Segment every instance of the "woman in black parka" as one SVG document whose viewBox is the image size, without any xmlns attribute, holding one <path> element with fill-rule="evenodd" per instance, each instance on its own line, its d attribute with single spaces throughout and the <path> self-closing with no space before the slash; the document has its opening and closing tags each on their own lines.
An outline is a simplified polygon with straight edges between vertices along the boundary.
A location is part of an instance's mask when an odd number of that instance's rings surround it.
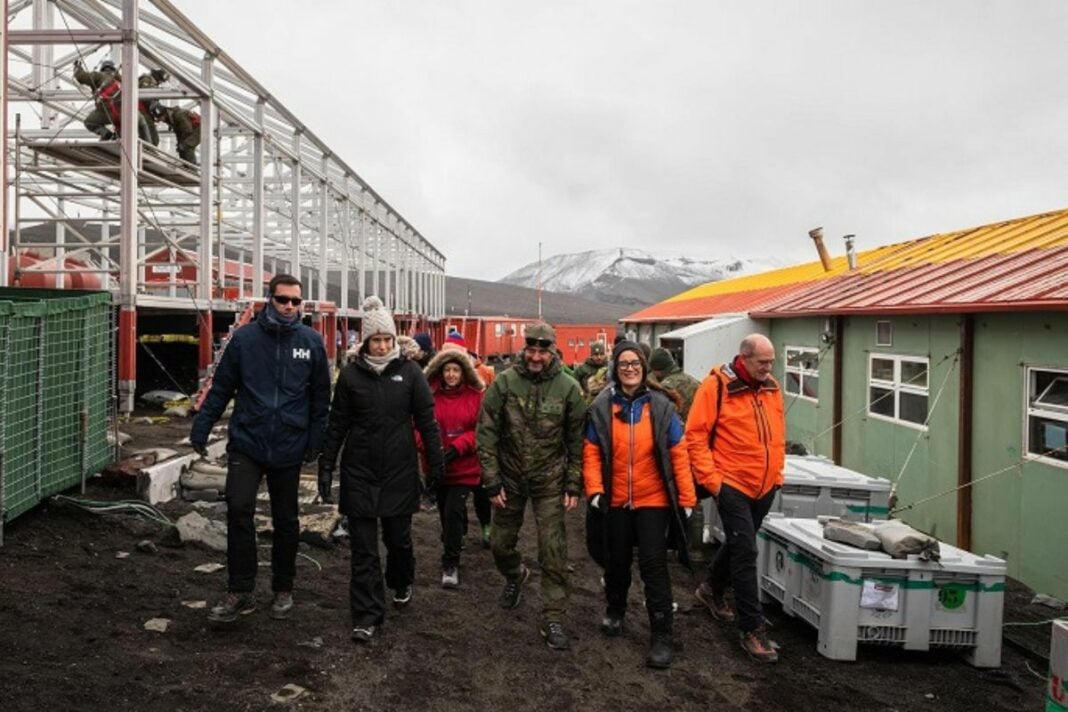
<svg viewBox="0 0 1068 712">
<path fill-rule="evenodd" d="M 413 426 L 419 431 L 424 444 L 431 480 L 439 481 L 444 467 L 440 435 L 434 414 L 433 396 L 420 367 L 401 353 L 396 342 L 396 328 L 392 317 L 377 297 L 371 296 L 363 303 L 362 342 L 357 359 L 343 368 L 336 384 L 325 441 L 319 464 L 319 489 L 324 501 L 331 501 L 332 471 L 341 450 L 339 511 L 349 517 L 351 558 L 350 603 L 354 641 L 370 642 L 384 621 L 384 588 L 378 552 L 378 524 L 381 520 L 383 542 L 387 550 L 385 584 L 393 591 L 393 605 L 400 608 L 411 601 L 415 565 L 411 537 L 411 515 L 419 510 L 421 486 Z"/>
</svg>

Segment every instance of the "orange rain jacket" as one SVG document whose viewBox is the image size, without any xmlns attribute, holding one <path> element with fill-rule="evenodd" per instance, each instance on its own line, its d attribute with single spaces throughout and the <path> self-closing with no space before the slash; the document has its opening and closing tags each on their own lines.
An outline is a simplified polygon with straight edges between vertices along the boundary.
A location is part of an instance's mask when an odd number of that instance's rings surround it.
<svg viewBox="0 0 1068 712">
<path fill-rule="evenodd" d="M 695 480 L 714 495 L 718 495 L 720 487 L 724 483 L 754 499 L 760 499 L 775 487 L 782 485 L 785 460 L 785 419 L 782 393 L 777 382 L 771 377 L 755 388 L 739 378 L 730 363 L 714 368 L 701 384 L 695 396 L 686 424 L 685 439 Z"/>
</svg>

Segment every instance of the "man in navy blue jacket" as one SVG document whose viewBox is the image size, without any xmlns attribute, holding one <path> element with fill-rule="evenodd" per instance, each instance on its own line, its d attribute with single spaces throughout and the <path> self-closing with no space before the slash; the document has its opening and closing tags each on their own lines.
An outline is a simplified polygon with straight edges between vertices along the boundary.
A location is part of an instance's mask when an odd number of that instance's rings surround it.
<svg viewBox="0 0 1068 712">
<path fill-rule="evenodd" d="M 320 335 L 300 322 L 301 282 L 291 275 L 277 275 L 270 281 L 268 302 L 253 322 L 234 332 L 215 370 L 211 389 L 193 423 L 190 441 L 195 451 L 204 456 L 209 433 L 233 396 L 236 403 L 228 426 L 227 519 L 228 592 L 208 614 L 210 624 L 227 625 L 255 609 L 255 582 L 257 554 L 254 520 L 256 496 L 262 477 L 266 476 L 273 522 L 272 587 L 274 595 L 269 614 L 274 619 L 286 619 L 293 605 L 292 591 L 299 535 L 298 486 L 301 464 L 318 459 L 330 403 L 330 375 L 325 346 Z"/>
</svg>

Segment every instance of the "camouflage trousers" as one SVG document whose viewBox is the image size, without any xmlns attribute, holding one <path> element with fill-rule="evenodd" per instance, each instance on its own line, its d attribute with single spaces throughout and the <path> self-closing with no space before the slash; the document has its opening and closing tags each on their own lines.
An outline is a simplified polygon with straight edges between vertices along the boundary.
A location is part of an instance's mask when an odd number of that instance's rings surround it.
<svg viewBox="0 0 1068 712">
<path fill-rule="evenodd" d="M 512 580 L 518 577 L 521 571 L 521 556 L 516 547 L 528 500 L 531 504 L 538 533 L 538 558 L 541 570 L 542 617 L 549 622 L 563 622 L 569 593 L 568 569 L 565 515 L 561 494 L 547 497 L 529 497 L 521 492 L 509 490 L 505 509 L 494 509 L 490 538 L 495 562 L 498 569 L 507 579 Z"/>
</svg>

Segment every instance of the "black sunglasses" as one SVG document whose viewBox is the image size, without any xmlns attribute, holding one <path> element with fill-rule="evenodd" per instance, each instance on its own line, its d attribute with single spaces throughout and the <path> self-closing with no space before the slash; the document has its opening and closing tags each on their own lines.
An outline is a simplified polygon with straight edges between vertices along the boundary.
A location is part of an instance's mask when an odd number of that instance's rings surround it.
<svg viewBox="0 0 1068 712">
<path fill-rule="evenodd" d="M 283 305 L 287 304 L 291 304 L 294 306 L 298 306 L 303 302 L 302 298 L 298 297 L 292 297 L 281 295 L 273 295 L 273 299 L 278 303 Z"/>
<path fill-rule="evenodd" d="M 530 337 L 526 337 L 525 341 L 528 348 L 532 348 L 536 347 L 544 349 L 549 349 L 553 344 L 552 340 Z"/>
</svg>

